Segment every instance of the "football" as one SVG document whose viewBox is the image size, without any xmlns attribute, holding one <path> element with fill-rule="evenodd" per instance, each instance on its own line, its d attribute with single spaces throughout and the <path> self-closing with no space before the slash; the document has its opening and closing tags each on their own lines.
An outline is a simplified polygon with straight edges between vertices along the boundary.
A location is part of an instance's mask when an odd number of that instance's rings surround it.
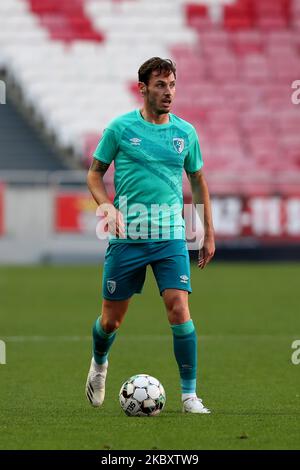
<svg viewBox="0 0 300 470">
<path fill-rule="evenodd" d="M 164 408 L 166 401 L 166 396 L 163 385 L 155 378 L 146 374 L 139 374 L 131 377 L 123 384 L 120 390 L 119 397 L 120 404 L 124 412 L 129 416 L 157 416 Z"/>
</svg>

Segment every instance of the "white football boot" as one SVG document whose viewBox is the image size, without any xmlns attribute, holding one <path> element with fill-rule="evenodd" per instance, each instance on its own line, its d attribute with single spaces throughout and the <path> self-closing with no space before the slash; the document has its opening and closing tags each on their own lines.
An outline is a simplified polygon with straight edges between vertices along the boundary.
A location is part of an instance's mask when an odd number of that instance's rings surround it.
<svg viewBox="0 0 300 470">
<path fill-rule="evenodd" d="M 184 401 L 183 402 L 183 407 L 182 411 L 185 413 L 192 413 L 207 414 L 211 413 L 210 410 L 205 407 L 204 406 L 201 399 L 197 397 L 191 397 L 193 398 L 189 398 Z"/>
<path fill-rule="evenodd" d="M 92 358 L 86 384 L 85 393 L 88 400 L 93 407 L 100 407 L 104 401 L 105 393 L 105 382 L 107 373 L 108 361 L 102 365 L 98 365 L 94 360 L 94 358 Z"/>
</svg>

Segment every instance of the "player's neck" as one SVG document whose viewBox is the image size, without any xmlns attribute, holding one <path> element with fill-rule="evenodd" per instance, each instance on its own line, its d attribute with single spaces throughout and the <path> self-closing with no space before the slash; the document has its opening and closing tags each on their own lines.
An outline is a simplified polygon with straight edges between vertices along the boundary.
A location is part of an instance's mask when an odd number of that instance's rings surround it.
<svg viewBox="0 0 300 470">
<path fill-rule="evenodd" d="M 156 114 L 154 113 L 150 110 L 145 107 L 139 110 L 142 117 L 144 120 L 153 124 L 157 124 L 159 125 L 164 124 L 168 124 L 170 119 L 169 117 L 169 113 L 161 114 Z"/>
</svg>

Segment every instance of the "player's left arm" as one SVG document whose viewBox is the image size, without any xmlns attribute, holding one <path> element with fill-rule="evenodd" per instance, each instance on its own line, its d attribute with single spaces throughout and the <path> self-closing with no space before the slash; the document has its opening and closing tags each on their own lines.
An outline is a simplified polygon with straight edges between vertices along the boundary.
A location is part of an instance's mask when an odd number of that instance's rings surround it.
<svg viewBox="0 0 300 470">
<path fill-rule="evenodd" d="M 198 266 L 202 269 L 207 265 L 214 255 L 215 251 L 215 241 L 213 224 L 210 197 L 207 183 L 202 170 L 201 169 L 193 173 L 186 172 L 188 177 L 191 185 L 193 200 L 194 205 L 199 204 L 203 205 L 204 211 L 204 218 L 203 222 L 204 226 L 204 242 L 203 246 L 199 251 Z"/>
</svg>

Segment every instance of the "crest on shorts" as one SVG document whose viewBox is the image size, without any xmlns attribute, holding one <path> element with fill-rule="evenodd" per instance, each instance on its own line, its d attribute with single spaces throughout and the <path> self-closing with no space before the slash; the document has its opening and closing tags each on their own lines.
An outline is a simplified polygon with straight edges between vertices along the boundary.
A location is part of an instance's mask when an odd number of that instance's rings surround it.
<svg viewBox="0 0 300 470">
<path fill-rule="evenodd" d="M 183 151 L 185 146 L 185 142 L 183 138 L 173 138 L 173 145 L 177 153 L 181 154 Z"/>
<path fill-rule="evenodd" d="M 116 288 L 116 281 L 110 280 L 108 280 L 107 283 L 107 288 L 110 294 L 113 294 L 115 292 Z"/>
</svg>

